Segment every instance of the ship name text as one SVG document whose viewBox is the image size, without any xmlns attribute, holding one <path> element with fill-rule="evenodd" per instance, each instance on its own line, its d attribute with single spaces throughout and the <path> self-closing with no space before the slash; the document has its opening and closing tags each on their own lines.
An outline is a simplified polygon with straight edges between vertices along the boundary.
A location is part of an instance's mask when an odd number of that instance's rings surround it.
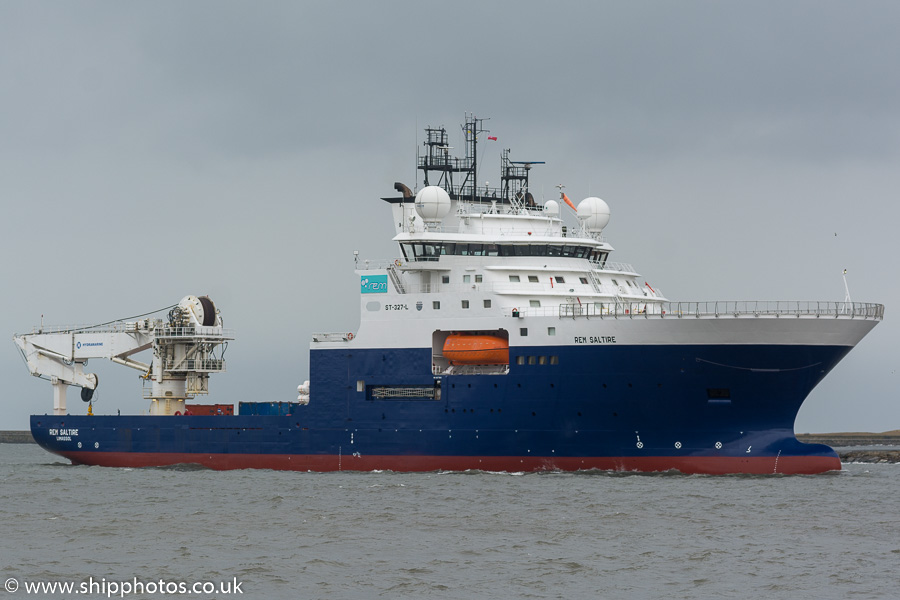
<svg viewBox="0 0 900 600">
<path fill-rule="evenodd" d="M 56 441 L 71 441 L 72 436 L 77 437 L 78 435 L 78 428 L 66 429 L 62 429 L 50 428 L 48 431 L 49 435 L 56 437 Z"/>
<path fill-rule="evenodd" d="M 616 344 L 616 336 L 575 336 L 574 340 L 576 344 Z"/>
</svg>

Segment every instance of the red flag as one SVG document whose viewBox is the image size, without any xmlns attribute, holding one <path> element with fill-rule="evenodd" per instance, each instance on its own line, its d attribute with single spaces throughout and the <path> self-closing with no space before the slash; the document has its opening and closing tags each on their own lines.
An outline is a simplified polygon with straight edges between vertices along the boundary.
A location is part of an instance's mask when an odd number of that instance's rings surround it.
<svg viewBox="0 0 900 600">
<path fill-rule="evenodd" d="M 498 138 L 495 136 L 488 136 L 487 138 L 488 140 L 497 141 Z"/>
<path fill-rule="evenodd" d="M 575 206 L 565 193 L 562 193 L 562 198 L 567 205 L 574 211 L 577 212 L 577 208 Z"/>
</svg>

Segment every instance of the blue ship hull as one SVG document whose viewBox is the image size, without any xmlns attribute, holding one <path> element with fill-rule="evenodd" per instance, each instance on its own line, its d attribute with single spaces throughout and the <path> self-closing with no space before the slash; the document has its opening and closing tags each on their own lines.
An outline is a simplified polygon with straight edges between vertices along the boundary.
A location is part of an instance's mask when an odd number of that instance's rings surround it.
<svg viewBox="0 0 900 600">
<path fill-rule="evenodd" d="M 283 416 L 32 416 L 30 429 L 39 445 L 76 463 L 112 466 L 156 466 L 191 462 L 217 469 L 249 467 L 316 471 L 388 469 L 402 471 L 478 469 L 511 471 L 601 469 L 656 471 L 673 469 L 690 473 L 813 473 L 841 468 L 837 454 L 827 446 L 802 444 L 794 438 L 793 422 L 805 397 L 852 347 L 805 345 L 638 345 L 578 347 L 513 347 L 507 375 L 432 375 L 431 349 L 312 349 L 310 402 Z M 431 396 L 398 399 L 373 397 L 372 388 L 399 387 L 440 390 Z M 550 355 L 558 357 L 556 364 L 517 364 L 516 357 Z"/>
</svg>

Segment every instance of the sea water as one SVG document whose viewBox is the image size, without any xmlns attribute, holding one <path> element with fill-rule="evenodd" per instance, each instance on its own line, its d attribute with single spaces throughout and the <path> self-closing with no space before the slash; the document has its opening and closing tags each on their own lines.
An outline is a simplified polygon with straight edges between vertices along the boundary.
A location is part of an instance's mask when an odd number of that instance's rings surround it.
<svg viewBox="0 0 900 600">
<path fill-rule="evenodd" d="M 34 445 L 0 444 L 0 580 L 11 598 L 162 598 L 166 597 L 311 599 L 430 598 L 655 598 L 898 598 L 900 592 L 900 465 L 846 464 L 841 472 L 810 476 L 699 476 L 594 472 L 521 474 L 469 473 L 305 473 L 250 470 L 219 472 L 187 467 L 135 469 L 74 466 Z M 34 588 L 55 582 L 75 586 L 69 594 Z"/>
</svg>

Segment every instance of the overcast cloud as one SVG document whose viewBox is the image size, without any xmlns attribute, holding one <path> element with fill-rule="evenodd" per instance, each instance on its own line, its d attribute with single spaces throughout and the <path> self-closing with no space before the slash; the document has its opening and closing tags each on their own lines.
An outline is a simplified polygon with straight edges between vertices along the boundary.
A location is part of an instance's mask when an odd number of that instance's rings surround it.
<svg viewBox="0 0 900 600">
<path fill-rule="evenodd" d="M 482 116 L 501 143 L 486 156 L 478 179 L 498 181 L 499 148 L 510 147 L 514 159 L 547 161 L 533 173 L 533 187 L 550 199 L 561 182 L 574 200 L 596 194 L 609 202 L 613 218 L 605 233 L 624 260 L 673 300 L 755 299 L 842 300 L 845 267 L 853 300 L 885 303 L 886 319 L 813 392 L 798 417 L 797 431 L 900 429 L 896 309 L 900 288 L 896 268 L 900 142 L 899 5 L 892 2 L 580 2 L 521 2 L 490 3 L 6 2 L 0 5 L 0 197 L 2 201 L 2 328 L 9 342 L 0 348 L 0 375 L 5 383 L 0 429 L 27 429 L 27 415 L 52 409 L 50 385 L 29 377 L 11 337 L 38 324 L 99 323 L 174 304 L 184 295 L 209 293 L 238 337 L 228 349 L 229 372 L 212 379 L 210 401 L 291 400 L 308 373 L 308 344 L 312 331 L 355 331 L 359 320 L 352 251 L 373 259 L 395 256 L 388 208 L 378 197 L 391 195 L 394 180 L 413 186 L 417 134 L 426 124 L 447 126 L 454 136 L 466 110 Z M 101 376 L 97 412 L 135 412 L 146 408 L 135 372 L 98 360 L 89 366 Z M 69 408 L 84 410 L 73 393 Z"/>
</svg>

